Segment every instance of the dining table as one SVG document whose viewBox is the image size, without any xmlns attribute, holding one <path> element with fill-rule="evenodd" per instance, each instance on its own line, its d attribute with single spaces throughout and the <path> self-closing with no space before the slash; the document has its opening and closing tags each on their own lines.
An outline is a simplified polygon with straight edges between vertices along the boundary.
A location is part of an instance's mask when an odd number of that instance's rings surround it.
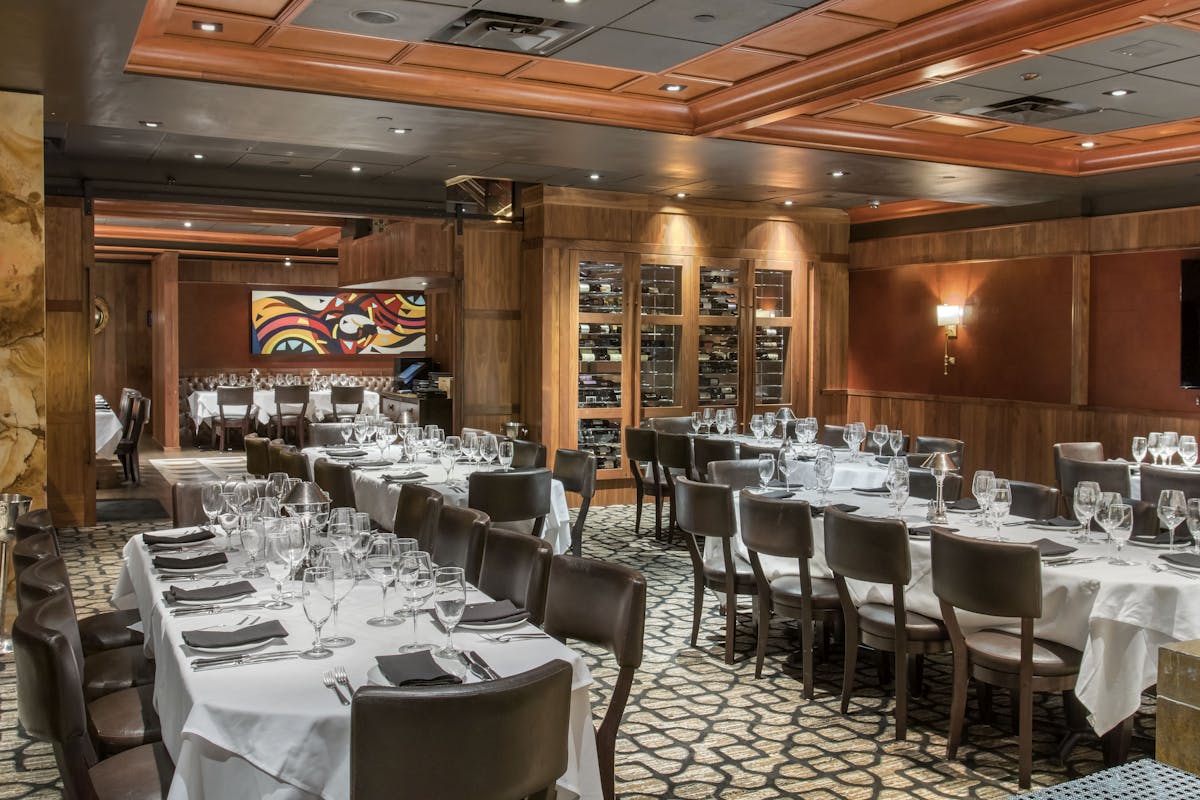
<svg viewBox="0 0 1200 800">
<path fill-rule="evenodd" d="M 1088 721 L 1099 735 L 1110 730 L 1139 710 L 1142 692 L 1157 682 L 1158 648 L 1164 644 L 1200 639 L 1200 570 L 1190 571 L 1162 561 L 1166 546 L 1132 541 L 1121 552 L 1131 566 L 1109 564 L 1113 544 L 1097 541 L 1098 531 L 1082 542 L 1078 531 L 1052 524 L 1007 515 L 997 527 L 986 525 L 971 512 L 948 510 L 948 528 L 965 536 L 1025 543 L 1044 541 L 1075 548 L 1068 561 L 1045 559 L 1042 568 L 1043 615 L 1035 623 L 1035 636 L 1072 647 L 1083 653 L 1075 693 L 1088 712 Z M 940 604 L 933 590 L 930 540 L 927 534 L 910 533 L 911 579 L 905 590 L 907 609 L 940 620 Z M 879 518 L 896 516 L 887 494 L 856 490 L 840 480 L 825 498 L 807 482 L 786 501 L 807 502 L 814 507 L 838 503 L 855 509 L 850 513 Z M 851 580 L 847 584 L 854 604 L 875 603 L 891 605 L 891 587 Z M 813 577 L 832 577 L 825 558 L 823 516 L 813 518 L 814 555 L 808 566 Z M 965 629 L 995 628 L 1018 632 L 1020 622 L 959 613 Z M 900 516 L 910 530 L 926 526 L 929 501 L 912 499 L 904 507 Z M 767 579 L 798 573 L 798 561 L 762 555 L 761 562 Z M 705 563 L 720 566 L 722 557 L 719 542 L 710 538 L 705 541 Z M 732 543 L 733 557 L 749 570 L 749 554 L 738 533 Z"/>
<path fill-rule="evenodd" d="M 357 510 L 369 513 L 374 524 L 386 530 L 392 529 L 402 486 L 406 483 L 414 483 L 430 487 L 442 494 L 445 503 L 460 507 L 468 505 L 467 478 L 473 472 L 502 470 L 498 465 L 472 464 L 466 461 L 458 461 L 451 471 L 438 459 L 428 453 L 419 453 L 415 462 L 402 462 L 403 450 L 398 444 L 384 448 L 381 458 L 379 447 L 367 444 L 360 452 L 365 453 L 361 457 L 343 458 L 345 451 L 335 447 L 309 447 L 302 450 L 311 477 L 316 460 L 325 458 L 350 464 Z M 551 509 L 544 522 L 542 538 L 551 545 L 556 554 L 569 552 L 571 543 L 571 520 L 564 487 L 560 480 L 551 479 Z M 532 531 L 532 522 L 511 524 L 515 528 L 523 526 Z"/>
<path fill-rule="evenodd" d="M 102 395 L 95 395 L 95 451 L 97 455 L 106 458 L 112 458 L 120 441 L 123 431 L 123 427 L 120 419 Z"/>
<path fill-rule="evenodd" d="M 206 423 L 219 416 L 218 395 L 217 390 L 198 390 L 188 395 L 187 401 L 191 418 L 197 426 Z M 308 421 L 319 421 L 332 417 L 331 389 L 310 391 L 307 417 Z M 257 411 L 256 420 L 265 426 L 276 410 L 275 395 L 273 389 L 256 389 L 253 395 Z M 376 391 L 364 390 L 361 413 L 367 415 L 375 415 L 379 413 L 380 397 Z M 245 414 L 244 407 L 227 406 L 227 414 Z"/>
<path fill-rule="evenodd" d="M 282 611 L 260 607 L 275 586 L 268 578 L 250 578 L 255 593 L 209 606 L 169 604 L 164 592 L 173 587 L 203 587 L 236 580 L 247 560 L 240 551 L 227 554 L 228 563 L 198 574 L 170 575 L 155 567 L 153 555 L 139 533 L 127 542 L 113 598 L 114 606 L 140 610 L 147 654 L 155 660 L 154 706 L 161 721 L 163 742 L 176 765 L 168 800 L 230 800 L 234 798 L 270 798 L 274 800 L 350 800 L 351 711 L 324 682 L 324 672 L 342 667 L 352 690 L 367 684 L 386 685 L 375 658 L 397 653 L 402 645 L 440 646 L 445 637 L 426 608 L 416 614 L 416 633 L 411 617 L 392 627 L 373 627 L 365 621 L 381 612 L 381 586 L 366 580 L 357 582 L 341 602 L 337 621 L 328 623 L 324 634 L 348 636 L 355 641 L 326 659 L 309 660 L 290 655 L 311 645 L 314 633 L 297 597 Z M 501 641 L 478 630 L 454 630 L 455 647 L 475 652 L 500 677 L 515 675 L 558 658 L 572 665 L 567 769 L 558 781 L 559 797 L 598 800 L 603 798 L 589 692 L 594 680 L 582 655 L 524 621 L 504 632 L 529 636 Z M 196 659 L 210 656 L 186 645 L 183 633 L 274 621 L 281 623 L 287 636 L 271 639 L 248 655 L 279 658 L 197 670 Z M 459 659 L 437 657 L 434 663 L 468 683 L 482 680 Z M 471 586 L 468 603 L 490 599 Z M 197 531 L 193 528 L 154 532 L 167 537 Z M 193 553 L 212 553 L 212 541 L 193 546 Z M 298 592 L 298 582 L 286 581 L 285 588 Z M 223 534 L 214 540 L 223 548 Z"/>
</svg>

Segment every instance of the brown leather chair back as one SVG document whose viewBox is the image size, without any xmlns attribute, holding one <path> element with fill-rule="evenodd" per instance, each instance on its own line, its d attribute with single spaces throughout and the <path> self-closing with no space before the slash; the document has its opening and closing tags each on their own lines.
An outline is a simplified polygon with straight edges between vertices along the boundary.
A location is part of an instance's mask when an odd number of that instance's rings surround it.
<svg viewBox="0 0 1200 800">
<path fill-rule="evenodd" d="M 1030 519 L 1048 519 L 1054 517 L 1058 514 L 1059 499 L 1060 495 L 1058 489 L 1040 484 L 1022 481 L 1010 480 L 1010 485 L 1012 500 L 1010 511 L 1012 515 Z"/>
<path fill-rule="evenodd" d="M 742 460 L 757 460 L 760 454 L 768 454 L 778 458 L 781 448 L 781 440 L 777 439 L 763 440 L 762 444 L 741 443 L 739 446 L 739 458 Z"/>
<path fill-rule="evenodd" d="M 355 494 L 352 471 L 350 465 L 323 458 L 318 458 L 313 465 L 313 481 L 330 496 L 330 508 L 356 508 Z"/>
<path fill-rule="evenodd" d="M 669 433 L 659 432 L 658 437 L 658 459 L 666 477 L 670 478 L 680 475 L 693 479 L 695 475 L 692 447 L 692 437 L 682 433 Z"/>
<path fill-rule="evenodd" d="M 282 457 L 284 452 L 294 448 L 290 445 L 286 444 L 282 439 L 271 439 L 268 449 L 269 465 L 269 472 L 286 472 Z"/>
<path fill-rule="evenodd" d="M 331 422 L 308 423 L 308 432 L 306 438 L 306 445 L 323 447 L 344 444 L 341 433 L 343 423 Z"/>
<path fill-rule="evenodd" d="M 1065 458 L 1082 461 L 1104 462 L 1104 451 L 1102 442 L 1068 442 L 1053 444 L 1053 453 L 1056 482 L 1062 487 L 1061 460 Z"/>
<path fill-rule="evenodd" d="M 1038 547 L 1032 544 L 995 542 L 935 531 L 931 535 L 932 574 L 933 588 L 938 598 L 961 610 L 994 616 L 1012 618 L 1040 618 L 1042 613 L 1041 562 Z"/>
<path fill-rule="evenodd" d="M 563 483 L 564 491 L 578 493 L 582 499 L 571 527 L 571 550 L 576 555 L 580 555 L 582 544 L 582 534 L 586 524 L 586 520 L 596 488 L 597 459 L 593 453 L 577 450 L 557 449 L 554 462 L 553 477 Z"/>
<path fill-rule="evenodd" d="M 57 536 L 50 511 L 46 509 L 36 509 L 27 512 L 16 519 L 14 529 L 14 537 L 18 542 L 27 537 L 43 533 L 49 533 L 53 536 Z"/>
<path fill-rule="evenodd" d="M 711 482 L 713 478 L 709 472 L 709 462 L 737 460 L 737 441 L 730 439 L 698 436 L 693 438 L 693 462 L 696 475 L 700 481 Z"/>
<path fill-rule="evenodd" d="M 624 451 L 631 471 L 638 472 L 643 464 L 656 464 L 658 460 L 658 432 L 650 428 L 626 427 L 624 431 Z"/>
<path fill-rule="evenodd" d="M 331 390 L 331 402 L 333 419 L 351 419 L 362 412 L 362 408 L 364 401 L 364 386 L 333 386 Z"/>
<path fill-rule="evenodd" d="M 402 485 L 393 524 L 393 532 L 400 537 L 411 537 L 417 540 L 419 549 L 429 552 L 438 523 L 439 517 L 444 505 L 444 498 L 440 493 L 429 487 L 407 483 Z"/>
<path fill-rule="evenodd" d="M 540 537 L 545 517 L 551 511 L 551 472 L 545 467 L 511 472 L 473 472 L 468 479 L 468 506 L 486 513 L 494 523 L 501 523 L 535 519 L 534 534 Z"/>
<path fill-rule="evenodd" d="M 647 420 L 649 427 L 661 434 L 665 433 L 676 434 L 687 434 L 692 432 L 690 416 L 678 416 L 674 417 L 658 417 Z"/>
<path fill-rule="evenodd" d="M 19 610 L 39 602 L 50 596 L 63 592 L 71 593 L 70 579 L 65 562 L 60 556 L 46 552 L 25 567 L 17 578 L 16 597 Z"/>
<path fill-rule="evenodd" d="M 285 472 L 291 477 L 306 481 L 311 479 L 309 473 L 307 461 L 301 452 L 294 447 L 287 447 L 280 450 L 278 457 L 281 471 Z"/>
<path fill-rule="evenodd" d="M 961 440 L 947 437 L 931 436 L 916 436 L 914 444 L 914 452 L 925 454 L 937 452 L 945 452 L 950 453 L 955 464 L 958 468 L 962 468 L 965 443 Z"/>
<path fill-rule="evenodd" d="M 254 387 L 217 387 L 217 400 L 219 416 L 223 422 L 227 417 L 226 411 L 227 407 L 230 412 L 228 419 L 239 420 L 248 416 L 254 404 Z"/>
<path fill-rule="evenodd" d="M 621 667 L 638 667 L 642 663 L 646 598 L 646 580 L 640 572 L 620 564 L 559 554 L 552 559 L 548 584 L 544 630 L 553 636 L 580 640 L 603 647 L 613 653 Z"/>
<path fill-rule="evenodd" d="M 915 499 L 934 499 L 936 495 L 936 480 L 931 471 L 924 469 L 910 470 L 910 496 Z M 961 497 L 963 482 L 962 475 L 950 471 L 945 477 L 943 483 L 943 498 L 945 502 L 950 503 L 956 501 Z"/>
<path fill-rule="evenodd" d="M 172 514 L 174 527 L 179 528 L 190 526 L 208 524 L 208 518 L 203 508 L 202 496 L 205 482 L 180 482 L 172 485 L 172 499 L 173 503 Z"/>
<path fill-rule="evenodd" d="M 132 401 L 135 396 L 140 396 L 140 392 L 129 387 L 124 387 L 121 392 L 117 415 L 122 427 L 123 432 L 128 428 L 131 419 Z"/>
<path fill-rule="evenodd" d="M 532 621 L 539 625 L 544 617 L 547 585 L 553 552 L 551 546 L 542 539 L 525 534 L 494 528 L 488 532 L 479 579 L 478 588 L 493 599 L 508 599 L 518 606 L 529 611 Z"/>
<path fill-rule="evenodd" d="M 757 553 L 785 558 L 810 559 L 814 552 L 812 518 L 809 503 L 760 497 L 749 493 L 742 493 L 739 499 L 740 533 L 743 542 L 749 550 Z"/>
<path fill-rule="evenodd" d="M 1128 465 L 1120 462 L 1101 462 L 1081 461 L 1064 457 L 1059 462 L 1060 470 L 1060 488 L 1068 515 L 1073 517 L 1073 497 L 1075 486 L 1082 481 L 1094 481 L 1099 484 L 1101 491 L 1116 492 L 1127 498 L 1130 493 L 1130 475 Z"/>
<path fill-rule="evenodd" d="M 244 439 L 244 446 L 246 454 L 246 471 L 257 477 L 265 477 L 272 471 L 269 452 L 271 441 L 265 437 L 261 437 L 256 434 L 248 434 Z"/>
<path fill-rule="evenodd" d="M 911 568 L 907 528 L 901 520 L 867 518 L 844 513 L 831 508 L 824 512 L 824 538 L 826 561 L 833 572 L 846 578 L 905 587 L 911 578 Z"/>
<path fill-rule="evenodd" d="M 547 464 L 547 448 L 542 443 L 513 439 L 514 451 L 512 467 L 517 468 L 545 468 Z"/>
<path fill-rule="evenodd" d="M 830 447 L 836 449 L 849 449 L 844 439 L 844 430 L 845 426 L 826 424 L 821 426 L 817 436 L 817 444 Z"/>
<path fill-rule="evenodd" d="M 29 536 L 14 543 L 12 547 L 12 557 L 14 573 L 14 579 L 19 583 L 21 577 L 25 570 L 42 560 L 57 557 L 59 553 L 56 540 L 53 534 L 49 532 L 43 532 Z M 18 592 L 18 608 L 20 608 L 20 596 Z"/>
<path fill-rule="evenodd" d="M 433 561 L 440 566 L 455 566 L 463 568 L 466 580 L 473 585 L 478 583 L 490 524 L 488 516 L 482 512 L 473 509 L 453 506 L 443 506 L 440 512 L 430 554 Z"/>
<path fill-rule="evenodd" d="M 758 486 L 760 482 L 758 470 L 758 460 L 756 456 L 753 460 L 745 459 L 721 461 L 713 461 L 708 464 L 708 469 L 712 483 L 727 486 L 736 492 L 749 487 Z"/>
<path fill-rule="evenodd" d="M 363 686 L 355 693 L 351 713 L 351 800 L 383 800 L 396 797 L 399 790 L 408 797 L 447 800 L 516 800 L 551 789 L 567 767 L 573 667 L 556 659 L 524 673 L 491 681 L 450 686 L 407 688 Z"/>
<path fill-rule="evenodd" d="M 303 385 L 294 385 L 290 386 L 277 386 L 274 390 L 274 400 L 278 416 L 303 416 L 306 411 L 310 398 L 310 387 Z"/>
<path fill-rule="evenodd" d="M 1187 472 L 1174 468 L 1143 465 L 1140 470 L 1141 482 L 1140 491 L 1141 497 L 1144 501 L 1156 504 L 1162 490 L 1179 490 L 1183 492 L 1186 498 L 1200 497 L 1200 473 Z"/>
<path fill-rule="evenodd" d="M 698 536 L 726 539 L 731 538 L 737 530 L 733 504 L 733 491 L 726 485 L 692 481 L 686 478 L 676 478 L 675 485 L 676 518 L 678 526 L 687 533 Z"/>
</svg>

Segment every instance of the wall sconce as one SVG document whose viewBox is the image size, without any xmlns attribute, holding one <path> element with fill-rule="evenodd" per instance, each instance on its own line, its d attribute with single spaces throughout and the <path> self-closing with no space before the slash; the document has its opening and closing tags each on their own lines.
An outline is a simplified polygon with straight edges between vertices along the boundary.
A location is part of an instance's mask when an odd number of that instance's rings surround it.
<svg viewBox="0 0 1200 800">
<path fill-rule="evenodd" d="M 943 375 L 949 375 L 949 366 L 956 364 L 956 359 L 949 352 L 949 340 L 957 338 L 957 326 L 962 323 L 963 315 L 963 306 L 947 305 L 938 305 L 936 310 L 937 324 L 945 329 L 945 345 L 943 363 Z"/>
</svg>

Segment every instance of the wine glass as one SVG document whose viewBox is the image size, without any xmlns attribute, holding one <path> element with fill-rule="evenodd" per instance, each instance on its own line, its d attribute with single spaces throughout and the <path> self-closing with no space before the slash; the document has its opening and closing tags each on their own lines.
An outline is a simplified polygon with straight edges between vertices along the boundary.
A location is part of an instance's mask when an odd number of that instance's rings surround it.
<svg viewBox="0 0 1200 800">
<path fill-rule="evenodd" d="M 700 428 L 702 423 L 702 413 L 698 411 L 696 412 L 692 412 L 690 422 L 693 434 L 698 434 Z"/>
<path fill-rule="evenodd" d="M 1077 538 L 1078 542 L 1086 542 L 1090 524 L 1096 513 L 1101 493 L 1098 483 L 1091 481 L 1082 481 L 1076 485 L 1073 495 L 1073 508 L 1075 516 L 1081 526 Z"/>
<path fill-rule="evenodd" d="M 760 480 L 760 490 L 765 493 L 768 488 L 769 482 L 775 473 L 776 469 L 776 459 L 771 453 L 763 453 L 758 455 L 758 472 Z"/>
<path fill-rule="evenodd" d="M 1178 447 L 1178 452 L 1185 467 L 1191 468 L 1195 466 L 1200 455 L 1198 451 L 1196 438 L 1190 435 L 1180 436 Z"/>
<path fill-rule="evenodd" d="M 201 494 L 202 508 L 209 521 L 209 527 L 214 533 L 217 526 L 217 516 L 225 506 L 225 502 L 222 496 L 222 486 L 220 482 L 208 482 L 203 485 Z"/>
<path fill-rule="evenodd" d="M 477 435 L 472 432 L 466 432 L 461 435 L 461 452 L 469 462 L 473 462 L 477 453 L 478 439 Z"/>
<path fill-rule="evenodd" d="M 351 422 L 342 422 L 339 426 L 339 434 L 342 439 L 344 447 L 348 447 L 350 439 L 353 433 L 353 427 Z"/>
<path fill-rule="evenodd" d="M 246 566 L 236 572 L 243 578 L 252 578 L 261 577 L 263 573 L 256 563 L 262 553 L 265 543 L 265 520 L 260 517 L 251 521 L 242 528 L 241 537 L 241 543 L 246 556 Z"/>
<path fill-rule="evenodd" d="M 884 445 L 890 442 L 890 433 L 887 425 L 882 423 L 876 425 L 872 430 L 871 436 L 874 444 L 876 453 L 882 454 Z"/>
<path fill-rule="evenodd" d="M 267 478 L 267 490 L 270 495 L 278 499 L 281 503 L 286 496 L 287 486 L 289 475 L 285 472 L 270 472 Z"/>
<path fill-rule="evenodd" d="M 776 412 L 767 412 L 762 415 L 764 437 L 772 438 L 778 424 L 778 418 Z M 729 411 L 731 417 L 733 412 Z"/>
<path fill-rule="evenodd" d="M 400 647 L 399 652 L 413 652 L 426 649 L 417 643 L 417 617 L 422 606 L 434 593 L 434 574 L 432 562 L 429 553 L 422 551 L 403 552 L 397 577 L 398 581 L 404 592 L 405 610 L 412 619 L 412 641 Z"/>
<path fill-rule="evenodd" d="M 1190 498 L 1187 502 L 1186 523 L 1192 538 L 1193 552 L 1200 556 L 1200 498 Z"/>
<path fill-rule="evenodd" d="M 441 658 L 457 658 L 458 652 L 454 647 L 452 635 L 464 612 L 466 603 L 466 585 L 464 571 L 461 567 L 438 567 L 434 576 L 434 600 L 436 617 L 446 632 L 445 645 L 434 653 Z"/>
<path fill-rule="evenodd" d="M 1187 512 L 1186 499 L 1182 490 L 1163 489 L 1160 493 L 1156 508 L 1159 520 L 1167 528 L 1169 536 L 1169 551 L 1175 551 L 1175 529 L 1180 521 L 1185 518 Z"/>
<path fill-rule="evenodd" d="M 314 640 L 312 648 L 299 654 L 302 659 L 323 659 L 333 656 L 333 651 L 323 645 L 320 631 L 331 615 L 335 596 L 335 580 L 331 568 L 318 566 L 306 568 L 303 573 L 301 589 L 303 609 L 307 618 L 314 628 Z"/>
<path fill-rule="evenodd" d="M 379 450 L 380 456 L 380 461 L 386 460 L 386 451 L 395 439 L 396 435 L 392 422 L 383 422 L 375 426 L 375 442 Z"/>
<path fill-rule="evenodd" d="M 501 468 L 505 470 L 510 469 L 515 455 L 515 445 L 510 439 L 504 439 L 498 442 L 498 461 Z"/>
<path fill-rule="evenodd" d="M 833 482 L 835 471 L 835 458 L 832 448 L 823 446 L 818 449 L 814 464 L 814 470 L 818 488 L 820 492 L 820 504 L 825 505 L 828 500 L 828 494 Z"/>
<path fill-rule="evenodd" d="M 977 470 L 974 474 L 972 484 L 972 494 L 979 505 L 979 511 L 973 516 L 977 519 L 982 519 L 986 514 L 987 508 L 990 503 L 994 491 L 996 478 L 993 472 L 988 470 Z"/>
<path fill-rule="evenodd" d="M 368 417 L 363 414 L 354 415 L 352 425 L 356 443 L 360 445 L 365 443 L 367 432 L 370 427 L 370 423 Z"/>
<path fill-rule="evenodd" d="M 221 497 L 224 504 L 218 515 L 218 523 L 225 536 L 225 543 L 221 551 L 227 553 L 234 553 L 233 540 L 233 535 L 238 528 L 240 521 L 240 509 L 232 492 L 222 492 Z"/>
<path fill-rule="evenodd" d="M 1120 494 L 1115 492 L 1101 492 L 1100 498 L 1098 502 L 1095 517 L 1096 521 L 1105 534 L 1098 540 L 1101 542 L 1107 541 L 1110 537 L 1111 525 L 1112 521 L 1110 511 L 1113 506 L 1122 504 L 1123 500 Z"/>
<path fill-rule="evenodd" d="M 854 446 L 854 439 L 855 433 L 852 424 L 847 424 L 843 426 L 842 433 L 842 438 L 848 450 L 851 451 L 851 461 L 855 460 L 853 456 Z"/>
<path fill-rule="evenodd" d="M 334 582 L 334 590 L 331 617 L 334 635 L 324 639 L 324 643 L 327 647 L 338 648 L 349 646 L 356 641 L 352 638 L 339 633 L 339 612 L 340 604 L 355 586 L 357 582 L 355 566 L 351 555 L 339 545 L 334 546 L 321 548 L 318 555 L 317 564 L 331 571 Z M 345 525 L 347 531 L 349 526 Z"/>
<path fill-rule="evenodd" d="M 1011 508 L 1012 498 L 1011 488 L 1008 479 L 994 478 L 992 497 L 989 504 L 989 512 L 996 530 L 995 541 L 1005 541 L 1000 534 L 1002 524 L 1005 520 Z"/>
<path fill-rule="evenodd" d="M 1121 550 L 1131 537 L 1133 525 L 1133 507 L 1124 503 L 1115 503 L 1108 508 L 1108 514 L 1109 520 L 1106 528 L 1115 548 L 1115 552 L 1108 563 L 1119 566 L 1133 566 L 1132 562 L 1124 560 L 1121 556 Z M 1196 522 L 1200 525 L 1200 515 Z M 1199 515 L 1200 513 L 1200 505 L 1197 509 Z"/>
<path fill-rule="evenodd" d="M 1171 465 L 1174 455 L 1179 451 L 1179 433 L 1168 431 L 1163 433 L 1160 442 L 1160 447 L 1164 456 L 1164 465 Z"/>
<path fill-rule="evenodd" d="M 893 429 L 889 431 L 888 444 L 893 456 L 899 456 L 904 446 L 904 435 L 902 429 Z"/>
<path fill-rule="evenodd" d="M 1160 456 L 1162 451 L 1161 447 L 1162 433 L 1158 432 L 1150 432 L 1147 437 L 1147 448 L 1152 457 L 1153 464 L 1158 465 Z"/>
<path fill-rule="evenodd" d="M 764 433 L 764 426 L 763 415 L 759 414 L 755 414 L 751 416 L 750 425 L 750 429 L 756 441 L 760 441 L 763 437 Z"/>
<path fill-rule="evenodd" d="M 728 429 L 728 425 L 726 417 L 722 412 L 718 411 L 714 421 L 715 429 L 718 436 L 724 436 Z"/>
<path fill-rule="evenodd" d="M 268 575 L 276 583 L 276 590 L 270 601 L 264 604 L 264 608 L 280 610 L 290 608 L 291 604 L 286 602 L 283 581 L 291 576 L 294 566 L 290 556 L 293 531 L 286 528 L 284 519 L 266 520 L 266 539 L 265 562 Z"/>
<path fill-rule="evenodd" d="M 1140 436 L 1133 436 L 1131 445 L 1133 458 L 1140 465 L 1144 460 L 1147 454 L 1147 438 Z"/>
<path fill-rule="evenodd" d="M 480 452 L 481 458 L 485 464 L 490 465 L 492 461 L 498 457 L 498 441 L 496 436 L 492 434 L 488 434 L 483 437 L 480 446 Z"/>
<path fill-rule="evenodd" d="M 462 452 L 462 439 L 457 436 L 447 436 L 442 451 L 442 458 L 445 465 L 446 473 L 446 481 L 447 485 L 452 487 L 455 483 L 454 472 L 454 466 Z"/>
<path fill-rule="evenodd" d="M 396 537 L 389 535 L 380 535 L 372 538 L 366 552 L 365 561 L 367 575 L 381 587 L 381 615 L 367 620 L 367 624 L 378 627 L 385 627 L 401 624 L 400 620 L 387 612 L 387 589 L 394 584 L 399 551 L 397 545 Z"/>
<path fill-rule="evenodd" d="M 890 496 L 890 504 L 895 507 L 895 514 L 897 519 L 902 519 L 902 509 L 910 495 L 910 477 L 907 468 L 902 470 L 898 469 L 891 471 L 886 483 Z M 907 467 L 907 461 L 904 461 L 905 467 Z"/>
</svg>

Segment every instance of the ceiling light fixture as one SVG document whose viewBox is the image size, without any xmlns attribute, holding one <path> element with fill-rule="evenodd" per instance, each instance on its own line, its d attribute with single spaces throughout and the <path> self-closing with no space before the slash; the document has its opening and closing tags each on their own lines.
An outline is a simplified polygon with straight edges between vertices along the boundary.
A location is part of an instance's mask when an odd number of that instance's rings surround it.
<svg viewBox="0 0 1200 800">
<path fill-rule="evenodd" d="M 835 170 L 828 173 L 830 177 L 840 178 L 845 176 L 849 174 L 848 172 L 841 170 Z"/>
<path fill-rule="evenodd" d="M 679 199 L 687 198 L 687 194 L 684 192 L 677 192 L 676 194 L 675 192 L 675 197 Z"/>
<path fill-rule="evenodd" d="M 581 4 L 584 0 L 555 0 L 555 2 L 560 2 L 565 5 L 577 5 Z"/>
<path fill-rule="evenodd" d="M 193 153 L 191 157 L 195 160 L 203 160 L 206 156 L 202 153 Z"/>
<path fill-rule="evenodd" d="M 939 95 L 932 98 L 932 102 L 944 105 L 948 105 L 957 104 L 963 102 L 964 98 L 958 95 L 950 94 L 945 95 Z"/>
<path fill-rule="evenodd" d="M 350 171 L 354 173 L 358 173 L 362 171 L 362 167 L 357 165 L 354 165 L 350 167 Z"/>
<path fill-rule="evenodd" d="M 219 22 L 197 20 L 193 20 L 192 25 L 192 29 L 208 33 L 218 33 L 223 32 L 223 24 Z"/>
<path fill-rule="evenodd" d="M 162 126 L 162 123 L 158 121 L 141 120 L 139 123 L 141 125 L 148 128 L 158 128 Z"/>
<path fill-rule="evenodd" d="M 1023 81 L 1030 81 L 1038 79 L 1042 76 L 1037 72 L 1026 72 L 1020 76 Z"/>
<path fill-rule="evenodd" d="M 591 173 L 588 178 L 593 181 L 597 181 L 601 179 L 602 175 L 599 173 Z"/>
<path fill-rule="evenodd" d="M 870 208 L 874 209 L 878 209 L 881 205 L 880 201 L 876 200 L 871 200 L 868 204 Z"/>
<path fill-rule="evenodd" d="M 700 23 L 710 23 L 716 20 L 716 16 L 710 13 L 702 13 L 694 16 L 693 21 Z"/>
<path fill-rule="evenodd" d="M 678 93 L 684 91 L 687 87 L 685 84 L 671 83 L 660 86 L 660 90 L 672 93 Z"/>
<path fill-rule="evenodd" d="M 1087 149 L 1093 148 L 1097 145 L 1095 141 L 1088 140 L 1080 143 L 1080 147 Z"/>
<path fill-rule="evenodd" d="M 412 132 L 412 128 L 389 127 L 388 131 L 392 133 L 397 135 L 401 135 L 406 134 Z"/>
<path fill-rule="evenodd" d="M 191 221 L 186 221 L 182 223 L 185 228 L 191 228 L 193 224 Z"/>
<path fill-rule="evenodd" d="M 789 199 L 783 201 L 783 205 L 786 206 L 790 206 L 794 205 L 794 201 Z"/>
<path fill-rule="evenodd" d="M 1136 90 L 1122 89 L 1124 88 L 1119 88 L 1103 92 L 1105 95 L 1113 97 L 1122 97 L 1136 93 Z"/>
<path fill-rule="evenodd" d="M 289 258 L 285 258 L 283 262 L 284 267 L 291 267 L 292 265 L 292 260 Z"/>
<path fill-rule="evenodd" d="M 396 14 L 386 11 L 365 9 L 367 10 L 357 10 L 350 13 L 350 17 L 359 22 L 372 25 L 386 25 L 398 23 L 399 18 Z"/>
</svg>

